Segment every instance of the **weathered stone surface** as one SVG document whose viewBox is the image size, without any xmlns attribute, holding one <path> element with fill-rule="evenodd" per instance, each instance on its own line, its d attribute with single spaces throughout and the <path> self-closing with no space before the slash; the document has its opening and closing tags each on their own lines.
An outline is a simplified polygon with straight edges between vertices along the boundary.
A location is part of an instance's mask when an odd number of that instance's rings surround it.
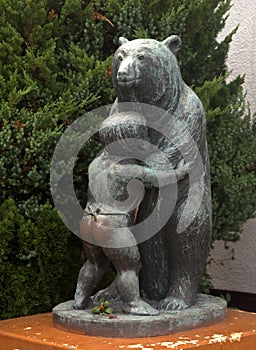
<svg viewBox="0 0 256 350">
<path fill-rule="evenodd" d="M 158 316 L 142 316 L 128 315 L 121 312 L 121 303 L 116 303 L 114 316 L 118 318 L 110 318 L 103 316 L 92 314 L 91 309 L 92 306 L 84 310 L 73 310 L 74 301 L 68 301 L 57 306 L 53 310 L 53 322 L 54 326 L 60 329 L 80 334 L 107 337 L 120 337 L 129 338 L 148 337 L 175 333 L 175 332 L 187 330 L 221 321 L 226 316 L 226 303 L 224 299 L 203 294 L 200 294 L 197 299 L 196 304 L 186 310 L 180 311 L 166 311 L 162 310 Z"/>
</svg>

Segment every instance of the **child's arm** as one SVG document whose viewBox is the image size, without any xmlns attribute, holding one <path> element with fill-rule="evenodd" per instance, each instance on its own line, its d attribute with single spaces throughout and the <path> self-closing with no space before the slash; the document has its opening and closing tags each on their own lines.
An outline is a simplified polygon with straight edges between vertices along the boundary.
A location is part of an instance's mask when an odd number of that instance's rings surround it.
<svg viewBox="0 0 256 350">
<path fill-rule="evenodd" d="M 135 164 L 117 164 L 113 165 L 109 171 L 108 176 L 111 181 L 120 181 L 120 179 L 125 183 L 129 183 L 133 179 L 137 179 L 143 182 L 144 186 L 147 188 L 165 186 L 170 184 L 174 184 L 181 180 L 189 174 L 189 164 L 185 164 L 184 160 L 180 160 L 176 169 L 169 168 L 161 169 L 156 169 L 146 166 L 139 165 Z"/>
</svg>

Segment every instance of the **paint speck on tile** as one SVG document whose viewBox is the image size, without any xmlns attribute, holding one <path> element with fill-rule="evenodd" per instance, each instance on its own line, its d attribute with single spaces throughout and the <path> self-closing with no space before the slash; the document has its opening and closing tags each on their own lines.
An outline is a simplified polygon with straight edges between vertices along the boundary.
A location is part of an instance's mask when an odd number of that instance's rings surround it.
<svg viewBox="0 0 256 350">
<path fill-rule="evenodd" d="M 237 341 L 241 341 L 241 337 L 243 333 L 244 332 L 240 332 L 238 333 L 232 333 L 230 336 L 230 342 Z"/>
<path fill-rule="evenodd" d="M 128 345 L 127 348 L 129 349 L 133 349 L 148 350 L 154 350 L 154 348 L 150 347 L 145 347 L 141 344 L 131 344 L 133 345 Z M 154 346 L 151 344 L 149 345 L 147 346 Z M 122 348 L 122 347 L 126 347 L 124 346 L 118 346 Z"/>
<path fill-rule="evenodd" d="M 156 344 L 166 347 L 168 349 L 175 349 L 179 347 L 179 346 L 186 345 L 196 345 L 198 344 L 198 340 L 186 340 L 182 341 L 180 340 L 174 343 L 175 342 L 161 342 Z"/>
<path fill-rule="evenodd" d="M 174 344 L 173 342 L 158 342 L 157 345 L 165 346 L 166 347 L 170 346 Z"/>
<path fill-rule="evenodd" d="M 226 336 L 222 334 L 214 334 L 209 341 L 209 344 L 219 343 L 226 342 L 229 338 Z"/>
</svg>

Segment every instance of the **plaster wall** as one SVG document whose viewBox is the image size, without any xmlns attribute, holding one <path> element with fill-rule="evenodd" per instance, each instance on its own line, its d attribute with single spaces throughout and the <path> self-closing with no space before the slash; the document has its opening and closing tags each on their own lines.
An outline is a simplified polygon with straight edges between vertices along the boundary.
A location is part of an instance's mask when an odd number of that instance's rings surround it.
<svg viewBox="0 0 256 350">
<path fill-rule="evenodd" d="M 247 100 L 250 104 L 252 113 L 256 112 L 256 0 L 233 0 L 231 9 L 224 30 L 220 33 L 219 38 L 221 40 L 228 34 L 239 24 L 239 27 L 231 42 L 227 62 L 228 69 L 232 71 L 231 78 L 240 75 L 245 75 L 244 91 L 247 92 Z"/>
<path fill-rule="evenodd" d="M 214 249 L 211 253 L 211 258 L 213 259 L 208 267 L 208 272 L 213 279 L 212 281 L 215 289 L 236 291 L 256 294 L 256 245 L 255 241 L 256 233 L 256 219 L 251 219 L 245 224 L 243 233 L 239 242 L 229 244 L 229 250 L 225 249 L 222 242 L 215 242 Z"/>
<path fill-rule="evenodd" d="M 208 268 L 208 272 L 212 276 L 214 288 L 256 294 L 256 219 L 252 219 L 245 224 L 243 233 L 241 237 L 241 241 L 229 245 L 229 250 L 224 249 L 222 242 L 215 242 L 214 249 L 211 253 L 211 256 L 214 260 Z M 233 6 L 230 11 L 230 15 L 223 31 L 220 35 L 220 40 L 229 33 L 239 24 L 239 28 L 232 41 L 227 61 L 228 67 L 232 72 L 231 78 L 240 75 L 246 74 L 244 88 L 247 93 L 247 100 L 250 104 L 252 113 L 256 112 L 256 0 L 233 0 Z M 235 260 L 232 259 L 232 248 L 234 251 Z"/>
</svg>

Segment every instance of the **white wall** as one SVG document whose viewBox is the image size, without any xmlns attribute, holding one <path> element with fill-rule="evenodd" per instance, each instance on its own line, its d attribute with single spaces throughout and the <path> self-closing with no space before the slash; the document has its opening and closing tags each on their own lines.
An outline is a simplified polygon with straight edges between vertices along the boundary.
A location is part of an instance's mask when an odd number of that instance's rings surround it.
<svg viewBox="0 0 256 350">
<path fill-rule="evenodd" d="M 256 0 L 232 0 L 233 6 L 230 11 L 230 15 L 227 20 L 226 25 L 223 31 L 219 36 L 220 40 L 223 38 L 229 33 L 239 24 L 238 32 L 233 37 L 230 47 L 227 63 L 229 69 L 232 70 L 232 76 L 242 75 L 246 74 L 244 88 L 247 93 L 247 99 L 250 103 L 252 112 L 256 112 Z"/>
<path fill-rule="evenodd" d="M 248 293 L 256 293 L 256 245 L 255 241 L 256 235 L 256 220 L 251 218 L 245 225 L 241 240 L 235 243 L 230 243 L 228 250 L 224 249 L 223 242 L 216 242 L 215 247 L 211 254 L 214 261 L 210 263 L 208 270 L 209 273 L 213 279 L 214 289 L 237 291 Z M 234 260 L 232 260 L 232 251 L 234 248 Z"/>
<path fill-rule="evenodd" d="M 241 237 L 241 241 L 230 245 L 230 250 L 225 250 L 222 242 L 216 242 L 214 249 L 211 254 L 215 262 L 210 264 L 208 271 L 213 279 L 214 288 L 219 289 L 244 292 L 249 293 L 256 293 L 256 219 L 252 219 L 245 224 L 243 233 Z M 240 25 L 238 30 L 231 43 L 230 49 L 227 62 L 228 68 L 232 70 L 232 76 L 235 77 L 240 74 L 241 75 L 246 74 L 244 88 L 247 93 L 247 99 L 251 106 L 251 112 L 256 113 L 256 0 L 233 0 L 233 6 L 231 9 L 230 14 L 223 32 L 220 36 L 220 39 L 226 36 L 238 24 Z M 235 255 L 235 260 L 232 260 L 232 249 L 234 249 Z"/>
</svg>

